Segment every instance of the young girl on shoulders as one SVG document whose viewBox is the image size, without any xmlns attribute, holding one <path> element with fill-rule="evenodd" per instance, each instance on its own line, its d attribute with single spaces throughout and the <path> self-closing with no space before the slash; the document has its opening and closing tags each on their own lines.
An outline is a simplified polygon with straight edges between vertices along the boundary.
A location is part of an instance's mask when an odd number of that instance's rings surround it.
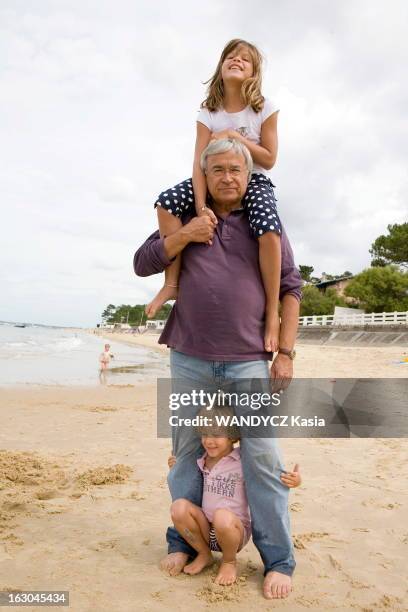
<svg viewBox="0 0 408 612">
<path fill-rule="evenodd" d="M 279 323 L 278 310 L 281 258 L 280 242 L 281 226 L 277 211 L 273 185 L 267 173 L 274 166 L 277 155 L 277 123 L 278 107 L 261 94 L 262 68 L 262 57 L 255 45 L 240 39 L 233 39 L 225 46 L 213 77 L 209 80 L 208 94 L 197 117 L 197 131 L 192 180 L 188 179 L 160 194 L 156 203 L 160 233 L 163 237 L 176 231 L 182 226 L 181 217 L 186 213 L 210 216 L 216 224 L 216 217 L 207 204 L 207 189 L 205 176 L 200 166 L 200 156 L 210 140 L 235 139 L 245 144 L 251 153 L 254 163 L 254 170 L 242 203 L 248 215 L 250 228 L 259 241 L 259 263 L 266 296 L 264 345 L 267 352 L 276 351 L 278 347 Z M 165 271 L 165 284 L 146 309 L 148 317 L 152 317 L 167 300 L 177 298 L 178 282 L 181 259 L 180 255 Z"/>
</svg>

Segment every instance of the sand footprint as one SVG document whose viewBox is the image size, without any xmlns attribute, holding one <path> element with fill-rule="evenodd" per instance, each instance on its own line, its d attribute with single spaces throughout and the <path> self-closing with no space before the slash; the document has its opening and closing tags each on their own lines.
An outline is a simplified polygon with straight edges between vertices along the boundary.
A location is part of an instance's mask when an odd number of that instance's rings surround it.
<svg viewBox="0 0 408 612">
<path fill-rule="evenodd" d="M 36 492 L 35 497 L 39 500 L 49 500 L 58 497 L 59 495 L 58 491 L 55 489 L 43 489 L 41 490 Z"/>
<path fill-rule="evenodd" d="M 319 539 L 330 536 L 329 532 L 308 532 L 303 534 L 297 534 L 293 536 L 294 547 L 298 549 L 298 550 L 302 550 L 307 548 L 306 544 L 314 540 Z"/>
</svg>

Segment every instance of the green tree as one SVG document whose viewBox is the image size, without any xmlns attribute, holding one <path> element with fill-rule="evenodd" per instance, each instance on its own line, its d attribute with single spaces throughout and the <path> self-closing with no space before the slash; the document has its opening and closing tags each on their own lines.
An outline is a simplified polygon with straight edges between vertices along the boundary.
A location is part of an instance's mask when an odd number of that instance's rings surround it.
<svg viewBox="0 0 408 612">
<path fill-rule="evenodd" d="M 111 304 L 106 307 L 102 314 L 102 319 L 104 323 L 113 324 L 127 323 L 132 326 L 137 326 L 146 323 L 145 305 L 140 304 L 136 305 L 123 304 L 118 306 Z M 158 312 L 155 317 L 156 320 L 166 320 L 170 313 L 172 306 L 166 303 Z"/>
<path fill-rule="evenodd" d="M 314 267 L 313 266 L 299 265 L 299 270 L 301 278 L 305 281 L 310 282 L 311 280 L 311 275 L 314 271 Z"/>
<path fill-rule="evenodd" d="M 355 298 L 364 309 L 368 312 L 383 312 L 404 311 L 408 310 L 408 272 L 402 272 L 395 266 L 370 267 L 354 277 L 346 287 L 344 292 L 346 296 Z"/>
<path fill-rule="evenodd" d="M 114 315 L 116 308 L 116 306 L 112 304 L 109 304 L 105 309 L 102 314 L 101 317 L 103 322 L 106 323 L 110 321 L 110 320 Z"/>
<path fill-rule="evenodd" d="M 347 305 L 342 297 L 338 296 L 334 289 L 328 288 L 325 293 L 321 292 L 318 288 L 312 285 L 305 285 L 302 290 L 303 297 L 300 306 L 300 316 L 324 315 L 333 314 L 335 305 L 339 305 L 343 306 Z"/>
<path fill-rule="evenodd" d="M 385 266 L 389 264 L 395 264 L 404 267 L 408 267 L 408 221 L 407 223 L 387 225 L 388 235 L 382 235 L 377 238 L 372 245 L 370 251 L 372 258 L 371 265 L 375 267 Z"/>
</svg>

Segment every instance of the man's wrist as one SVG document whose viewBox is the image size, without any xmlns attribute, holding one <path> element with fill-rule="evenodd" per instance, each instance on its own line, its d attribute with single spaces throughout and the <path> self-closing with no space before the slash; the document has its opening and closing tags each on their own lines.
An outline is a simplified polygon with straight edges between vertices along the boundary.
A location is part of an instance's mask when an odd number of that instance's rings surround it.
<svg viewBox="0 0 408 612">
<path fill-rule="evenodd" d="M 182 247 L 183 248 L 188 245 L 191 240 L 188 224 L 185 224 L 179 231 L 179 235 L 180 243 Z"/>
<path fill-rule="evenodd" d="M 286 357 L 292 361 L 294 360 L 296 356 L 296 352 L 294 349 L 290 349 L 285 347 L 279 347 L 278 352 L 278 354 L 283 356 Z"/>
</svg>

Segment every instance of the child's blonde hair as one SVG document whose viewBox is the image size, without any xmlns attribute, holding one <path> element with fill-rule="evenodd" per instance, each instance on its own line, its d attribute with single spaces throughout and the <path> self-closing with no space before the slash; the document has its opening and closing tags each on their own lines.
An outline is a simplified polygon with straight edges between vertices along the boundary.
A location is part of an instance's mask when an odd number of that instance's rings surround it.
<svg viewBox="0 0 408 612">
<path fill-rule="evenodd" d="M 245 80 L 242 85 L 241 92 L 242 99 L 245 104 L 251 106 L 254 111 L 258 112 L 262 110 L 264 103 L 264 98 L 261 92 L 262 78 L 262 64 L 263 58 L 256 46 L 242 39 L 233 39 L 224 47 L 214 75 L 206 84 L 208 83 L 207 98 L 202 102 L 201 107 L 206 108 L 211 112 L 218 111 L 222 106 L 224 98 L 224 86 L 221 73 L 222 65 L 228 55 L 241 44 L 247 47 L 253 63 L 253 76 Z"/>
</svg>

